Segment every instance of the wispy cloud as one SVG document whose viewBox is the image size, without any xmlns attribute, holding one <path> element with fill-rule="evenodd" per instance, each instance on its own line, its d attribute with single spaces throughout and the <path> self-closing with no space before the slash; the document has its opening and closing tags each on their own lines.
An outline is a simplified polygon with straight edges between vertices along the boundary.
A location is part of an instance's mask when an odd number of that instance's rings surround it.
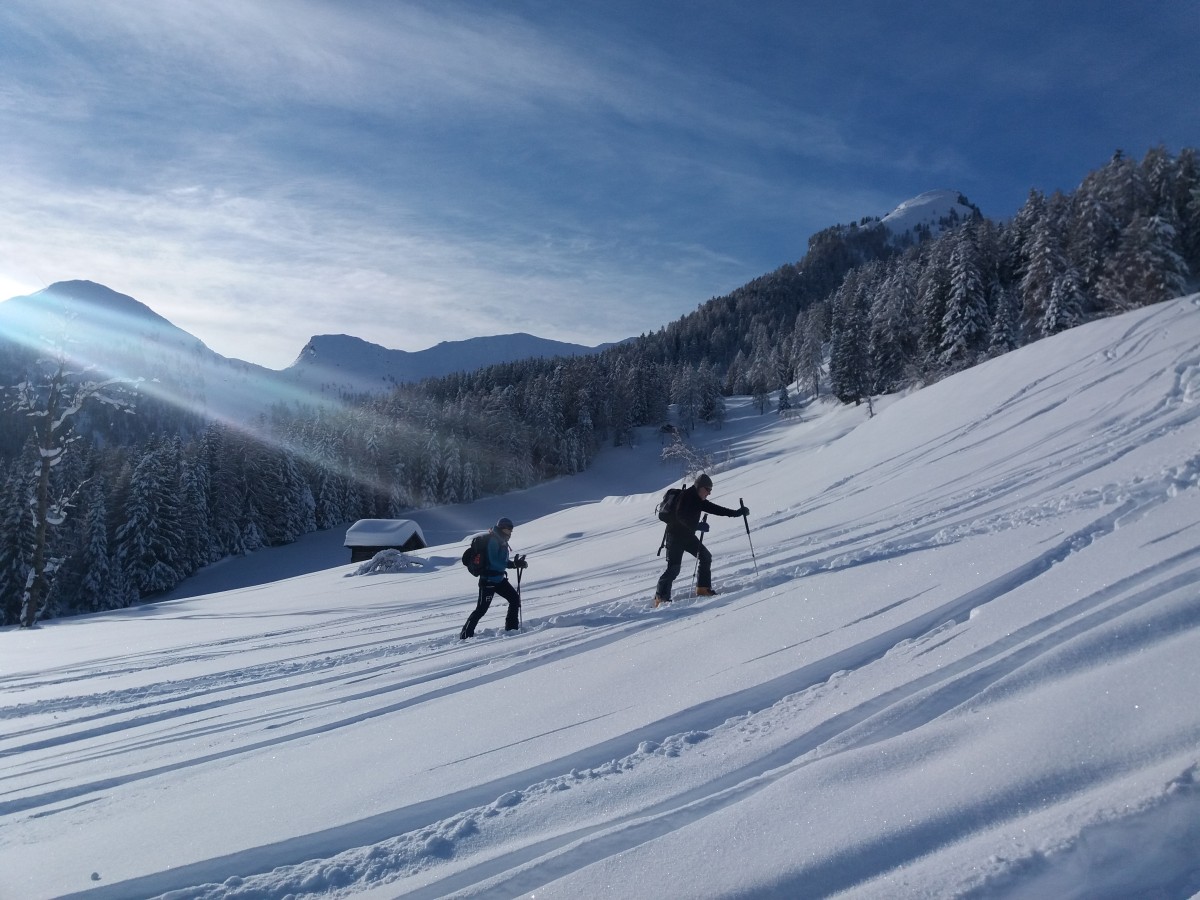
<svg viewBox="0 0 1200 900">
<path fill-rule="evenodd" d="M 5 256 L 41 260 L 39 277 L 89 277 L 139 296 L 185 329 L 228 334 L 214 349 L 282 364 L 294 356 L 307 333 L 343 329 L 408 350 L 483 330 L 524 330 L 589 343 L 653 329 L 710 293 L 715 271 L 726 270 L 730 287 L 756 272 L 696 241 L 681 257 L 677 235 L 656 235 L 657 222 L 630 210 L 605 223 L 547 193 L 538 176 L 569 158 L 584 168 L 564 190 L 603 193 L 601 179 L 622 168 L 664 185 L 694 178 L 710 193 L 729 181 L 744 189 L 746 174 L 679 155 L 679 144 L 638 130 L 651 124 L 708 141 L 750 138 L 764 145 L 786 145 L 786 129 L 758 125 L 748 92 L 713 83 L 704 90 L 721 102 L 698 104 L 681 75 L 648 54 L 606 46 L 601 63 L 551 42 L 531 26 L 502 15 L 455 17 L 406 3 L 367 19 L 321 4 L 297 5 L 286 21 L 257 5 L 213 2 L 180 6 L 96 4 L 83 13 L 52 3 L 41 33 L 46 41 L 73 38 L 97 49 L 86 61 L 57 57 L 71 75 L 43 85 L 45 144 L 58 132 L 77 134 L 83 121 L 98 143 L 81 151 L 107 159 L 105 176 L 78 164 L 80 150 L 64 154 L 41 175 L 4 186 Z M 286 319 L 290 329 L 256 328 L 253 339 L 227 333 L 228 324 Z M 599 131 L 620 126 L 632 151 L 616 154 Z M 120 127 L 128 153 L 114 156 L 101 126 Z M 69 84 L 86 86 L 65 114 L 55 102 Z M 470 161 L 489 152 L 529 156 L 526 163 Z M 537 135 L 526 143 L 511 125 L 515 116 Z M 484 148 L 470 147 L 471 128 L 483 134 Z M 360 129 L 370 147 L 348 146 Z M 595 123 L 596 109 L 619 125 Z M 349 308 L 366 322 L 346 322 Z M 38 103 L 27 93 L 25 112 Z"/>
</svg>

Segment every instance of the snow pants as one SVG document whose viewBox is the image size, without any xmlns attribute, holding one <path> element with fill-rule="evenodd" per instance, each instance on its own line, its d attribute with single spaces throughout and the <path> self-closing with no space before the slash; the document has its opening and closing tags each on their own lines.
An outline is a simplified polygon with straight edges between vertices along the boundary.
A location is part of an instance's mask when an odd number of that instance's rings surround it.
<svg viewBox="0 0 1200 900">
<path fill-rule="evenodd" d="M 658 580 L 656 591 L 656 595 L 664 601 L 670 601 L 673 582 L 681 571 L 683 555 L 686 551 L 698 559 L 697 588 L 711 588 L 711 569 L 712 555 L 695 534 L 683 532 L 667 531 L 665 543 L 667 567 Z"/>
<path fill-rule="evenodd" d="M 519 612 L 520 608 L 520 599 L 516 589 L 507 579 L 496 582 L 487 582 L 481 579 L 479 583 L 479 593 L 476 607 L 469 616 L 460 634 L 463 639 L 472 637 L 479 622 L 489 609 L 494 597 L 497 593 L 509 603 L 505 621 L 505 630 L 517 630 L 520 626 Z"/>
</svg>

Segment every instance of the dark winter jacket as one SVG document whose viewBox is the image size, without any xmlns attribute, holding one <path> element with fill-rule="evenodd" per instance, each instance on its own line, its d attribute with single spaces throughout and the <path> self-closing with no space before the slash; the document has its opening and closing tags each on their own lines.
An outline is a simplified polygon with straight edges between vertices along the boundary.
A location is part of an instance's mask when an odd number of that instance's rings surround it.
<svg viewBox="0 0 1200 900">
<path fill-rule="evenodd" d="M 702 513 L 707 513 L 729 517 L 736 517 L 741 514 L 737 511 L 721 506 L 701 498 L 695 484 L 683 490 L 680 495 L 675 508 L 675 523 L 669 524 L 668 529 L 674 532 L 689 534 L 693 533 L 699 525 Z"/>
</svg>

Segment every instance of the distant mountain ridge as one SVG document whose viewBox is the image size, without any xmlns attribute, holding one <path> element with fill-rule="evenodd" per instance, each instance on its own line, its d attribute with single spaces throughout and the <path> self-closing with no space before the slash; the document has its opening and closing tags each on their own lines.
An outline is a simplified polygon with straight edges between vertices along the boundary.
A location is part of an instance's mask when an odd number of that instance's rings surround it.
<svg viewBox="0 0 1200 900">
<path fill-rule="evenodd" d="M 72 370 L 94 369 L 105 376 L 143 379 L 141 390 L 205 418 L 244 422 L 264 413 L 273 403 L 321 403 L 339 399 L 342 395 L 385 392 L 400 384 L 532 357 L 578 356 L 598 352 L 608 345 L 587 347 L 521 334 L 496 335 L 442 343 L 422 351 L 391 350 L 349 335 L 316 335 L 306 344 L 292 365 L 280 371 L 221 355 L 138 300 L 88 280 L 57 282 L 46 289 L 0 303 L 0 384 L 11 384 L 23 377 L 33 359 L 57 342 L 67 350 Z"/>
<path fill-rule="evenodd" d="M 497 364 L 532 358 L 571 357 L 592 354 L 613 345 L 607 344 L 592 347 L 540 338 L 524 332 L 443 342 L 421 351 L 408 351 L 389 349 L 349 335 L 321 335 L 311 338 L 294 362 L 282 374 L 298 383 L 314 388 L 324 385 L 338 386 L 348 393 L 375 392 L 391 388 L 397 384 L 470 371 Z"/>
</svg>

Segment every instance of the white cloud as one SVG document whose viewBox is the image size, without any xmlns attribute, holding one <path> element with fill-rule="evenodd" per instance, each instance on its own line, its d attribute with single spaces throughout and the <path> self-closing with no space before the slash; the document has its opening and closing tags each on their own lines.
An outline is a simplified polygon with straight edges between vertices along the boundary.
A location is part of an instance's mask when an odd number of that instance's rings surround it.
<svg viewBox="0 0 1200 900">
<path fill-rule="evenodd" d="M 427 229 L 414 220 L 406 228 L 382 225 L 348 199 L 297 197 L 283 191 L 257 198 L 192 186 L 141 194 L 98 189 L 85 194 L 55 195 L 49 185 L 0 184 L 0 258 L 25 261 L 35 279 L 46 282 L 78 278 L 99 281 L 142 301 L 219 352 L 279 368 L 289 364 L 312 334 L 346 332 L 395 348 L 417 350 L 440 341 L 506 331 L 531 331 L 546 337 L 591 344 L 621 338 L 661 324 L 647 309 L 659 293 L 651 273 L 625 268 L 623 260 L 557 236 L 499 232 L 482 236 Z M 480 315 L 481 304 L 503 310 L 503 316 Z M 406 219 L 403 210 L 393 210 L 393 218 Z M 36 206 L 24 201 L 33 195 L 41 199 Z"/>
</svg>

